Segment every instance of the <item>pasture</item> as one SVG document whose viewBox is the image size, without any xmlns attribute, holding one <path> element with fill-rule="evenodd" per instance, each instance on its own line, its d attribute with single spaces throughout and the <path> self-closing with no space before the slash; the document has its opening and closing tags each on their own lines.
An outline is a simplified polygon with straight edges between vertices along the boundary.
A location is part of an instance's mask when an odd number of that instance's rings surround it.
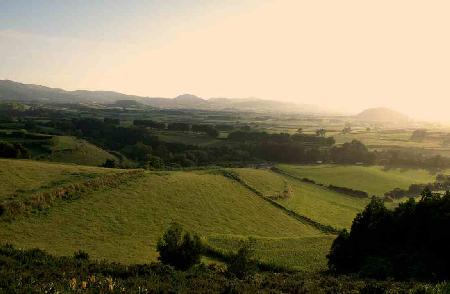
<svg viewBox="0 0 450 294">
<path fill-rule="evenodd" d="M 128 263 L 142 263 L 156 260 L 157 254 L 155 249 L 157 241 L 169 224 L 174 221 L 181 223 L 186 229 L 197 232 L 213 245 L 223 249 L 234 249 L 232 240 L 253 237 L 257 239 L 256 246 L 257 255 L 265 261 L 283 265 L 289 260 L 289 266 L 304 270 L 317 270 L 325 268 L 325 257 L 334 236 L 325 234 L 310 226 L 302 223 L 286 214 L 281 210 L 271 205 L 238 183 L 223 176 L 206 171 L 195 172 L 147 172 L 144 176 L 115 188 L 108 188 L 88 193 L 75 200 L 59 201 L 47 209 L 18 217 L 10 222 L 3 221 L 0 230 L 0 240 L 4 243 L 11 243 L 21 248 L 30 248 L 37 247 L 58 255 L 69 255 L 80 249 L 87 251 L 93 258 Z M 14 168 L 14 163 L 34 165 L 34 169 L 40 169 L 34 185 L 39 187 L 53 180 L 67 180 L 66 176 L 60 177 L 52 167 L 62 170 L 66 165 L 43 164 L 39 162 L 23 161 L 11 161 L 9 168 Z M 71 173 L 87 171 L 112 172 L 108 169 L 66 166 Z M 18 169 L 13 178 L 26 178 L 26 173 Z M 24 182 L 20 186 L 27 186 L 28 182 Z"/>
<path fill-rule="evenodd" d="M 378 166 L 355 166 L 333 165 L 294 165 L 282 164 L 277 166 L 284 171 L 297 177 L 304 178 L 308 178 L 313 180 L 317 183 L 328 185 L 332 185 L 350 188 L 367 192 L 370 195 L 382 196 L 387 192 L 395 188 L 407 188 L 414 183 L 427 183 L 435 181 L 435 175 L 424 169 L 402 169 L 396 168 L 388 169 Z"/>
</svg>

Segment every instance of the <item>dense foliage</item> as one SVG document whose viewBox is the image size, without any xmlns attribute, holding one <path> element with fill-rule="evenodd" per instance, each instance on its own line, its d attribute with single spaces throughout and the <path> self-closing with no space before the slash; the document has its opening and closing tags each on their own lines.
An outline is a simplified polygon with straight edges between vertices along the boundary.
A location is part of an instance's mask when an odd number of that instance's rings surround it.
<svg viewBox="0 0 450 294">
<path fill-rule="evenodd" d="M 128 265 L 90 260 L 87 255 L 77 253 L 72 257 L 57 257 L 50 255 L 39 249 L 20 250 L 8 245 L 0 247 L 0 293 L 79 293 L 83 291 L 90 293 L 238 293 L 412 293 L 446 293 L 450 288 L 449 284 L 444 283 L 433 285 L 414 282 L 403 282 L 363 280 L 352 276 L 332 276 L 320 274 L 309 274 L 285 272 L 281 273 L 259 272 L 242 279 L 227 274 L 226 270 L 223 266 L 212 264 L 208 266 L 201 264 L 186 271 L 179 271 L 170 266 L 158 263 L 134 265 Z"/>
<path fill-rule="evenodd" d="M 353 141 L 345 143 L 341 146 L 335 146 L 332 148 L 330 153 L 332 161 L 336 163 L 349 164 L 359 163 L 368 164 L 372 164 L 375 160 L 375 154 L 369 151 L 365 145 L 359 141 L 355 140 L 351 140 Z"/>
<path fill-rule="evenodd" d="M 184 270 L 189 268 L 196 264 L 200 263 L 201 255 L 203 251 L 203 245 L 199 236 L 183 230 L 183 228 L 178 223 L 173 223 L 167 230 L 157 244 L 157 250 L 159 253 L 159 259 L 162 263 L 174 266 L 175 268 Z"/>
<path fill-rule="evenodd" d="M 389 276 L 400 278 L 443 279 L 450 279 L 450 267 L 449 263 L 450 257 L 450 230 L 450 193 L 448 192 L 444 195 L 434 194 L 427 189 L 423 191 L 421 200 L 417 202 L 413 199 L 401 204 L 393 211 L 386 208 L 382 200 L 373 198 L 364 211 L 356 216 L 350 232 L 342 231 L 334 242 L 328 257 L 330 270 L 340 273 L 358 272 L 363 275 L 380 278 L 385 278 Z"/>
<path fill-rule="evenodd" d="M 30 156 L 28 150 L 21 145 L 22 144 L 14 143 L 0 142 L 0 157 L 3 158 L 29 158 Z"/>
<path fill-rule="evenodd" d="M 396 199 L 404 197 L 417 197 L 423 190 L 428 189 L 431 191 L 443 191 L 450 190 L 450 176 L 443 175 L 439 173 L 436 177 L 436 181 L 432 183 L 420 184 L 412 184 L 406 189 L 396 188 L 384 194 L 388 198 Z"/>
</svg>

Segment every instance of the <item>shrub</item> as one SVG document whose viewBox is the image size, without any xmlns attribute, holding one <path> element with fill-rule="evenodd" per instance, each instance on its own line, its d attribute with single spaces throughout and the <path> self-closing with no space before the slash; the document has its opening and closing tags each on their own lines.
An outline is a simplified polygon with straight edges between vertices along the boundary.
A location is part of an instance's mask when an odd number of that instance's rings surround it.
<svg viewBox="0 0 450 294">
<path fill-rule="evenodd" d="M 246 277 L 255 273 L 257 269 L 257 262 L 254 258 L 253 241 L 249 240 L 247 241 L 243 241 L 237 253 L 231 256 L 228 266 L 227 272 L 232 275 L 236 276 L 236 277 L 241 279 Z"/>
<path fill-rule="evenodd" d="M 159 253 L 159 259 L 162 263 L 174 266 L 175 268 L 185 270 L 200 262 L 201 255 L 203 251 L 203 245 L 199 236 L 195 234 L 192 234 L 184 230 L 180 224 L 176 223 L 172 223 L 158 242 L 157 246 L 157 250 Z"/>
<path fill-rule="evenodd" d="M 115 160 L 110 159 L 106 159 L 106 160 L 102 165 L 102 167 L 109 168 L 115 168 L 116 166 Z"/>
<path fill-rule="evenodd" d="M 74 252 L 74 258 L 77 260 L 88 260 L 89 258 L 89 254 L 86 252 L 82 250 L 81 250 Z"/>
</svg>

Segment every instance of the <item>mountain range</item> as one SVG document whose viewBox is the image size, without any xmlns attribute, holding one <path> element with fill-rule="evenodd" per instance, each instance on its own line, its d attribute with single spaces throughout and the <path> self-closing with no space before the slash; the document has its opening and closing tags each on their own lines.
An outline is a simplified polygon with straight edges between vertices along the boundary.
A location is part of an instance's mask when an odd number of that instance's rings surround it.
<svg viewBox="0 0 450 294">
<path fill-rule="evenodd" d="M 49 103 L 78 103 L 101 104 L 113 104 L 119 101 L 135 101 L 142 104 L 158 108 L 179 109 L 222 110 L 245 111 L 281 113 L 285 112 L 314 113 L 323 113 L 325 111 L 319 107 L 307 104 L 298 104 L 253 98 L 214 98 L 206 99 L 190 94 L 184 94 L 173 98 L 151 97 L 146 97 L 126 94 L 110 91 L 94 91 L 82 90 L 68 91 L 58 88 L 53 88 L 31 84 L 25 84 L 7 80 L 0 80 L 0 100 L 13 101 L 23 101 Z"/>
</svg>

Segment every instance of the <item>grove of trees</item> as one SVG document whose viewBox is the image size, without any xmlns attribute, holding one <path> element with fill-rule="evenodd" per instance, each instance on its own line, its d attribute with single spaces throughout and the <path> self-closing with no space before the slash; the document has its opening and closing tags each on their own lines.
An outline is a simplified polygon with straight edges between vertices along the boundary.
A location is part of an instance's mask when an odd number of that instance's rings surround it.
<svg viewBox="0 0 450 294">
<path fill-rule="evenodd" d="M 353 222 L 350 232 L 342 231 L 334 241 L 328 257 L 329 270 L 339 273 L 358 273 L 364 276 L 379 278 L 393 277 L 404 279 L 412 278 L 434 280 L 448 280 L 450 276 L 450 229 L 450 195 L 448 191 L 443 195 L 432 193 L 428 188 L 422 192 L 422 199 L 417 202 L 412 198 L 408 201 L 400 204 L 395 210 L 388 210 L 381 199 L 373 198 L 363 212 L 357 215 Z"/>
</svg>

